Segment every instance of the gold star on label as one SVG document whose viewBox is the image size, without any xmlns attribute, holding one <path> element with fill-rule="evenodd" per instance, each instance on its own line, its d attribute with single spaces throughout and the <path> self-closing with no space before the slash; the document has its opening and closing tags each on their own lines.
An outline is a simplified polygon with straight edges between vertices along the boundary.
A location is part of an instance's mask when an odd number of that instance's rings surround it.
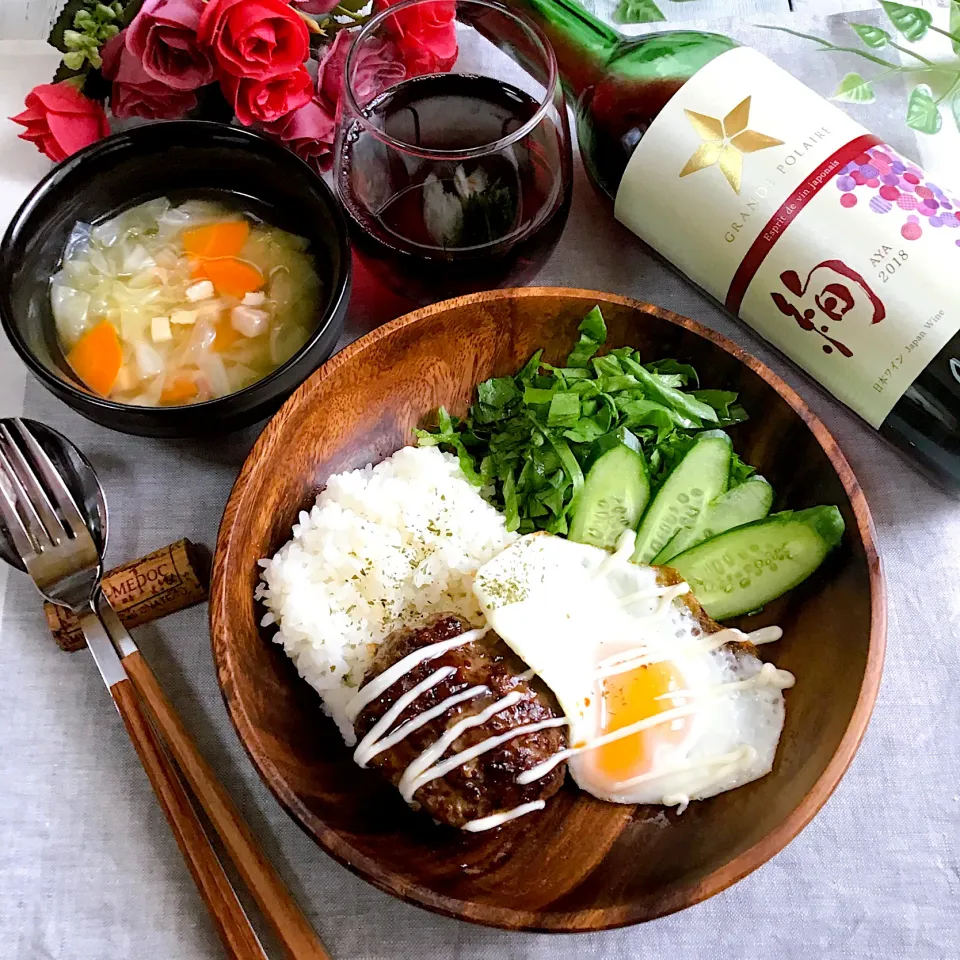
<svg viewBox="0 0 960 960">
<path fill-rule="evenodd" d="M 684 111 L 694 129 L 703 141 L 680 173 L 681 178 L 717 164 L 735 193 L 740 194 L 742 182 L 743 154 L 755 152 L 784 144 L 779 140 L 748 128 L 751 99 L 749 95 L 721 120 L 689 110 Z"/>
</svg>

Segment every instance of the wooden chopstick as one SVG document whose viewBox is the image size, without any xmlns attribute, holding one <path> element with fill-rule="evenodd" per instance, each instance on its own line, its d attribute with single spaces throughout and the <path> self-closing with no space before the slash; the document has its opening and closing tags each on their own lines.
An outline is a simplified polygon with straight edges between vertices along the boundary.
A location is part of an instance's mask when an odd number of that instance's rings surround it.
<svg viewBox="0 0 960 960">
<path fill-rule="evenodd" d="M 237 808 L 196 746 L 144 658 L 137 650 L 123 658 L 122 663 L 137 693 L 150 713 L 161 736 L 205 813 L 219 835 L 227 852 L 290 960 L 331 960 L 310 924 L 255 839 Z"/>
<path fill-rule="evenodd" d="M 221 941 L 230 960 L 267 960 L 258 938 L 200 822 L 185 786 L 149 720 L 130 680 L 124 678 L 109 688 L 115 703 L 191 873 L 212 917 Z"/>
</svg>

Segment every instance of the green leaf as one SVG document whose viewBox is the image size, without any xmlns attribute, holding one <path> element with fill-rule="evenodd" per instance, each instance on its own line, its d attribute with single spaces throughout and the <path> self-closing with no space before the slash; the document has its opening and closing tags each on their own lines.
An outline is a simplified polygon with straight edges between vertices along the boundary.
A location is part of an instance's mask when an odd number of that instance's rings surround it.
<svg viewBox="0 0 960 960">
<path fill-rule="evenodd" d="M 64 34 L 68 31 L 73 29 L 75 19 L 78 13 L 89 8 L 86 0 L 69 0 L 66 4 L 52 26 L 48 39 L 50 45 L 63 52 L 68 52 L 64 39 Z"/>
<path fill-rule="evenodd" d="M 591 361 L 591 365 L 594 371 L 597 376 L 620 376 L 623 372 L 623 368 L 618 357 L 611 355 L 606 355 L 601 357 L 594 357 Z"/>
<path fill-rule="evenodd" d="M 571 499 L 568 505 L 568 510 L 576 502 L 582 490 L 584 482 L 584 474 L 577 460 L 566 441 L 561 437 L 547 434 L 547 438 L 556 451 L 564 468 L 571 479 L 573 488 Z"/>
<path fill-rule="evenodd" d="M 529 383 L 538 372 L 540 367 L 543 350 L 541 349 L 535 352 L 517 374 L 517 381 L 523 384 Z"/>
<path fill-rule="evenodd" d="M 517 530 L 520 524 L 518 503 L 513 469 L 505 468 L 501 474 L 501 478 L 503 486 L 502 490 L 506 528 L 509 532 Z"/>
<path fill-rule="evenodd" d="M 608 431 L 593 419 L 581 419 L 575 426 L 564 431 L 564 437 L 574 443 L 590 443 L 598 439 Z"/>
<path fill-rule="evenodd" d="M 548 404 L 552 402 L 555 393 L 555 389 L 538 388 L 527 385 L 525 388 L 523 399 L 524 403 L 529 406 L 531 405 Z"/>
<path fill-rule="evenodd" d="M 515 401 L 520 399 L 521 394 L 512 377 L 503 377 L 488 380 L 480 384 L 478 388 L 478 398 L 481 403 L 498 408 L 503 408 Z"/>
<path fill-rule="evenodd" d="M 560 368 L 544 362 L 538 351 L 514 377 L 492 378 L 477 386 L 476 398 L 466 417 L 456 418 L 439 409 L 434 429 L 416 431 L 419 445 L 434 445 L 457 454 L 464 472 L 490 503 L 503 512 L 509 529 L 525 533 L 541 530 L 565 536 L 569 511 L 574 510 L 584 483 L 584 472 L 601 449 L 611 442 L 629 442 L 649 463 L 653 482 L 658 484 L 686 451 L 704 422 L 724 427 L 747 418 L 734 392 L 721 390 L 687 391 L 687 383 L 699 384 L 695 369 L 676 360 L 664 359 L 642 366 L 639 352 L 622 346 L 599 358 L 591 355 L 606 339 L 607 332 L 599 311 L 593 310 L 581 322 L 578 349 L 592 356 L 578 364 Z"/>
<path fill-rule="evenodd" d="M 78 51 L 72 51 L 65 54 L 63 58 L 63 64 L 70 70 L 75 71 L 79 71 L 85 62 L 85 58 L 82 52 Z"/>
<path fill-rule="evenodd" d="M 571 392 L 556 392 L 551 400 L 547 418 L 547 425 L 553 427 L 574 427 L 580 419 L 581 413 L 579 396 Z"/>
<path fill-rule="evenodd" d="M 842 79 L 839 86 L 830 99 L 841 102 L 856 103 L 873 103 L 877 98 L 870 82 L 855 72 L 850 72 Z"/>
<path fill-rule="evenodd" d="M 925 84 L 919 84 L 912 92 L 909 99 L 906 123 L 910 128 L 929 134 L 934 134 L 940 131 L 942 124 L 942 118 L 930 87 Z"/>
<path fill-rule="evenodd" d="M 712 406 L 716 411 L 721 420 L 729 422 L 742 408 L 735 406 L 738 397 L 738 393 L 731 391 L 709 389 L 694 391 L 693 395 L 699 400 Z"/>
<path fill-rule="evenodd" d="M 597 381 L 602 392 L 611 394 L 627 390 L 631 390 L 638 387 L 638 381 L 634 376 L 627 374 L 619 375 L 603 375 Z"/>
<path fill-rule="evenodd" d="M 732 487 L 738 486 L 756 474 L 756 468 L 747 464 L 734 452 L 731 457 L 729 485 Z"/>
<path fill-rule="evenodd" d="M 618 409 L 623 416 L 623 423 L 628 429 L 635 430 L 642 427 L 655 427 L 657 431 L 657 442 L 662 442 L 679 427 L 687 428 L 691 424 L 677 413 L 666 406 L 651 400 L 638 398 L 625 400 L 618 404 Z"/>
<path fill-rule="evenodd" d="M 954 119 L 959 132 L 960 130 L 960 90 L 958 90 L 956 94 L 953 96 L 951 106 Z"/>
<path fill-rule="evenodd" d="M 659 374 L 678 374 L 682 379 L 682 385 L 692 382 L 695 387 L 699 385 L 698 375 L 694 367 L 688 364 L 684 364 L 672 359 L 667 359 L 645 364 L 646 368 L 652 372 Z"/>
<path fill-rule="evenodd" d="M 665 16 L 653 0 L 622 0 L 613 15 L 613 21 L 622 24 L 636 24 L 666 21 Z"/>
<path fill-rule="evenodd" d="M 952 36 L 952 46 L 954 52 L 960 55 L 960 0 L 951 0 L 950 8 L 949 31 Z"/>
<path fill-rule="evenodd" d="M 579 332 L 588 336 L 597 342 L 602 344 L 606 340 L 607 334 L 607 329 L 599 306 L 595 305 L 582 320 L 578 327 Z M 580 364 L 568 364 L 568 366 L 583 366 Z"/>
<path fill-rule="evenodd" d="M 892 23 L 901 34 L 911 41 L 921 40 L 926 34 L 933 20 L 931 13 L 923 8 L 896 3 L 889 0 L 881 0 L 881 5 Z"/>
<path fill-rule="evenodd" d="M 657 378 L 636 361 L 625 357 L 621 361 L 629 372 L 635 375 L 650 398 L 674 410 L 699 425 L 701 421 L 714 423 L 718 420 L 713 408 L 678 389 L 662 385 Z"/>
<path fill-rule="evenodd" d="M 595 306 L 584 318 L 579 325 L 580 338 L 578 343 L 567 359 L 566 367 L 585 367 L 606 339 L 606 326 L 599 307 Z"/>
<path fill-rule="evenodd" d="M 885 47 L 892 39 L 891 35 L 881 28 L 868 24 L 854 23 L 849 24 L 864 44 L 873 49 L 879 49 Z"/>
</svg>

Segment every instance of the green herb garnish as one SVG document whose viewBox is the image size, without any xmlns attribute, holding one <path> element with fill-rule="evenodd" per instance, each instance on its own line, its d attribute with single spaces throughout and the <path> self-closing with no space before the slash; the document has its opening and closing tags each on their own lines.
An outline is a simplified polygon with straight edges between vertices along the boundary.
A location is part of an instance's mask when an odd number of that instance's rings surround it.
<svg viewBox="0 0 960 960">
<path fill-rule="evenodd" d="M 734 392 L 699 388 L 699 379 L 693 367 L 668 359 L 644 363 L 638 351 L 624 346 L 601 355 L 608 333 L 599 307 L 594 307 L 579 325 L 580 339 L 562 367 L 544 363 L 538 350 L 515 376 L 492 378 L 478 385 L 476 401 L 464 419 L 451 417 L 445 409 L 438 410 L 436 428 L 416 431 L 419 446 L 438 445 L 457 454 L 464 473 L 505 516 L 508 529 L 527 533 L 539 530 L 565 535 L 571 510 L 582 487 L 586 469 L 598 453 L 609 448 L 611 435 L 641 451 L 647 460 L 654 489 L 690 447 L 699 430 L 730 426 L 748 419 Z M 734 455 L 730 483 L 739 485 L 755 471 Z"/>
</svg>

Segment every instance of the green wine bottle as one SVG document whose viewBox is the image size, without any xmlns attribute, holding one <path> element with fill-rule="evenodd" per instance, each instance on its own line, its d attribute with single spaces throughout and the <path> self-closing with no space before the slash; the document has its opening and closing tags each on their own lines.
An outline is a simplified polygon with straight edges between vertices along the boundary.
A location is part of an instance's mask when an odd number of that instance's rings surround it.
<svg viewBox="0 0 960 960">
<path fill-rule="evenodd" d="M 960 296 L 953 278 L 960 267 L 960 191 L 931 181 L 920 168 L 766 57 L 719 34 L 673 30 L 627 40 L 572 0 L 506 0 L 539 24 L 555 49 L 562 81 L 574 99 L 581 156 L 591 181 L 612 203 L 615 217 L 730 312 L 741 318 L 903 451 L 914 465 L 955 493 L 960 493 Z"/>
</svg>

